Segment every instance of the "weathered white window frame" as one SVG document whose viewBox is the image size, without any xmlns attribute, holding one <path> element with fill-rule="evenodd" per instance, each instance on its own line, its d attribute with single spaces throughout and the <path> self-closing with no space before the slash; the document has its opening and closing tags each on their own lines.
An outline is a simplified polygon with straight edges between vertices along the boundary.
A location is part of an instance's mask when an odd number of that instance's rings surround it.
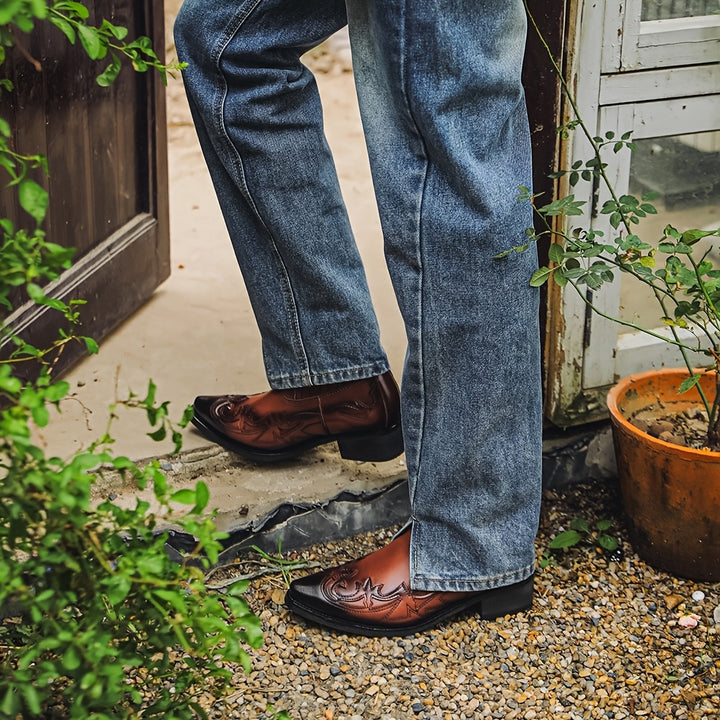
<svg viewBox="0 0 720 720">
<path fill-rule="evenodd" d="M 641 21 L 641 0 L 576 0 L 575 27 L 571 30 L 568 74 L 583 118 L 595 135 L 611 130 L 621 134 L 631 129 L 636 140 L 720 129 L 720 16 Z M 608 386 L 626 374 L 651 367 L 680 364 L 680 357 L 672 347 L 641 333 L 623 332 L 620 326 L 591 313 L 572 288 L 560 289 L 550 284 L 548 302 L 549 311 L 546 347 L 546 415 L 562 427 L 605 417 L 604 397 Z M 603 196 L 593 199 L 590 187 L 579 188 L 559 187 L 560 194 L 571 192 L 586 201 L 587 215 L 573 219 L 573 225 L 612 231 L 603 216 L 591 217 L 592 203 L 602 206 Z M 631 156 L 627 151 L 617 155 L 609 154 L 607 172 L 620 194 L 628 190 Z M 577 131 L 560 149 L 560 164 L 564 167 L 592 156 L 586 140 Z M 620 281 L 594 296 L 593 302 L 611 315 L 617 315 L 620 305 Z"/>
<path fill-rule="evenodd" d="M 603 72 L 633 71 L 652 68 L 673 67 L 717 61 L 720 51 L 720 15 L 713 15 L 645 21 L 641 21 L 642 0 L 621 0 L 608 5 L 608 12 L 604 19 L 604 36 L 607 41 L 604 48 L 602 63 Z"/>
</svg>

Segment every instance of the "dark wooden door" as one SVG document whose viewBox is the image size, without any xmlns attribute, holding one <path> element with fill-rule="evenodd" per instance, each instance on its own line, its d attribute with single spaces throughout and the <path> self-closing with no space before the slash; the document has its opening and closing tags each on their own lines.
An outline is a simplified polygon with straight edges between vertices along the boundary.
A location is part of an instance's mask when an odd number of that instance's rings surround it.
<svg viewBox="0 0 720 720">
<path fill-rule="evenodd" d="M 554 182 L 549 176 L 556 168 L 559 148 L 557 128 L 561 123 L 561 86 L 548 55 L 548 48 L 556 62 L 562 67 L 564 54 L 567 50 L 564 45 L 568 12 L 568 0 L 562 0 L 549 3 L 545 0 L 528 0 L 527 7 L 533 18 L 529 24 L 527 46 L 523 71 L 523 79 L 527 100 L 533 151 L 533 191 L 541 197 L 540 205 L 550 202 L 554 195 Z M 542 338 L 544 344 L 547 336 L 547 312 L 548 308 L 547 285 L 541 287 L 541 309 L 540 318 Z M 549 241 L 545 239 L 537 245 L 541 264 L 547 264 Z M 539 39 L 534 22 L 547 43 L 547 49 Z M 536 229 L 539 233 L 545 229 L 539 218 Z"/>
<path fill-rule="evenodd" d="M 25 154 L 47 155 L 50 177 L 32 176 L 49 190 L 50 206 L 44 226 L 50 241 L 76 249 L 74 265 L 46 289 L 49 295 L 66 300 L 77 298 L 87 301 L 81 312 L 82 333 L 100 340 L 148 299 L 154 290 L 170 273 L 165 107 L 164 88 L 157 73 L 138 74 L 126 66 L 111 88 L 101 88 L 94 79 L 104 67 L 89 60 L 80 47 L 72 47 L 55 27 L 39 27 L 29 36 L 20 36 L 27 52 L 14 51 L 0 72 L 14 81 L 16 91 L 0 98 L 0 115 L 9 121 L 14 130 L 15 150 Z M 163 3 L 156 0 L 99 0 L 88 5 L 98 25 L 103 17 L 130 29 L 130 37 L 149 35 L 159 56 L 164 48 Z M 41 348 L 57 337 L 58 313 L 26 303 L 17 308 L 7 322 L 26 339 Z M 13 220 L 17 227 L 30 227 L 34 221 L 20 209 L 9 191 L 0 192 L 0 214 Z M 57 365 L 60 372 L 86 353 L 80 344 L 66 349 Z M 39 72 L 27 58 L 28 54 L 41 63 Z"/>
</svg>

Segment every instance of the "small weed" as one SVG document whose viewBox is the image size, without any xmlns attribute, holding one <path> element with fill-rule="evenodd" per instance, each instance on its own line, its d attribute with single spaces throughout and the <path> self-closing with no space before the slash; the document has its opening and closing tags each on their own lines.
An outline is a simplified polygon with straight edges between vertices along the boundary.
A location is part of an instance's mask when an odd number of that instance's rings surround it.
<svg viewBox="0 0 720 720">
<path fill-rule="evenodd" d="M 597 549 L 612 558 L 620 552 L 620 541 L 608 532 L 615 524 L 612 520 L 604 519 L 597 522 L 593 528 L 588 521 L 582 518 L 574 518 L 570 523 L 569 529 L 563 531 L 554 536 L 548 545 L 548 549 L 540 552 L 538 562 L 539 568 L 544 569 L 557 563 L 557 553 L 564 551 L 577 546 L 584 546 Z"/>
<path fill-rule="evenodd" d="M 268 720 L 291 720 L 291 716 L 287 712 L 283 711 L 276 711 L 272 706 L 268 705 L 267 710 L 268 715 L 267 716 Z"/>
<path fill-rule="evenodd" d="M 306 567 L 312 567 L 314 564 L 309 564 L 302 560 L 292 560 L 283 558 L 282 553 L 282 542 L 278 539 L 278 549 L 277 554 L 272 555 L 264 551 L 257 546 L 252 546 L 252 550 L 256 552 L 262 559 L 281 574 L 285 586 L 289 587 L 291 580 L 290 571 L 294 569 L 298 569 Z"/>
<path fill-rule="evenodd" d="M 551 553 L 546 550 L 540 550 L 538 560 L 538 565 L 540 569 L 545 569 L 552 566 L 556 565 L 557 563 L 555 556 Z"/>
</svg>

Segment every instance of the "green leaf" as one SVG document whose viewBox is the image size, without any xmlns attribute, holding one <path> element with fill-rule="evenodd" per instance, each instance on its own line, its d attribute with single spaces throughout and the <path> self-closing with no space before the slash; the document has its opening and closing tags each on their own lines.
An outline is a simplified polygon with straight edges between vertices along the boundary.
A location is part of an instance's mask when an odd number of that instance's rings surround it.
<svg viewBox="0 0 720 720">
<path fill-rule="evenodd" d="M 542 267 L 535 271 L 532 276 L 530 280 L 530 287 L 539 287 L 546 283 L 550 277 L 553 273 L 553 269 L 546 267 Z"/>
<path fill-rule="evenodd" d="M 29 178 L 24 178 L 19 185 L 18 194 L 19 200 L 21 207 L 39 223 L 44 219 L 48 208 L 48 193 L 37 183 Z"/>
<path fill-rule="evenodd" d="M 194 511 L 200 512 L 207 507 L 210 497 L 209 489 L 205 483 L 200 481 L 196 484 L 195 491 L 195 504 Z"/>
<path fill-rule="evenodd" d="M 124 27 L 115 25 L 110 22 L 106 19 L 103 19 L 101 26 L 101 30 L 108 33 L 112 34 L 115 38 L 119 40 L 123 40 L 127 37 L 128 33 L 128 29 Z"/>
<path fill-rule="evenodd" d="M 152 439 L 157 442 L 161 442 L 165 439 L 167 435 L 167 431 L 165 427 L 166 426 L 162 426 L 155 431 L 146 434 Z"/>
<path fill-rule="evenodd" d="M 191 404 L 186 407 L 183 413 L 182 419 L 179 424 L 183 428 L 187 426 L 194 416 L 194 406 Z"/>
<path fill-rule="evenodd" d="M 244 618 L 246 638 L 247 643 L 253 648 L 257 649 L 262 646 L 264 638 L 261 624 L 258 617 L 251 615 Z"/>
<path fill-rule="evenodd" d="M 59 11 L 70 11 L 71 14 L 75 15 L 82 20 L 86 20 L 89 16 L 89 9 L 81 3 L 74 0 L 63 0 L 60 2 L 55 2 L 55 9 Z"/>
<path fill-rule="evenodd" d="M 107 593 L 107 598 L 111 605 L 116 606 L 121 604 L 127 596 L 132 586 L 130 578 L 121 574 L 114 579 L 114 584 Z"/>
<path fill-rule="evenodd" d="M 701 374 L 696 374 L 684 380 L 679 386 L 678 393 L 681 394 L 686 392 L 699 384 L 701 378 Z"/>
<path fill-rule="evenodd" d="M 247 591 L 249 587 L 249 580 L 240 580 L 235 582 L 231 585 L 225 590 L 226 594 L 235 597 L 242 597 Z"/>
<path fill-rule="evenodd" d="M 562 245 L 558 243 L 552 243 L 548 250 L 548 256 L 550 261 L 554 263 L 559 264 L 563 261 L 565 254 L 564 250 Z"/>
<path fill-rule="evenodd" d="M 20 709 L 20 704 L 16 688 L 12 685 L 10 685 L 7 690 L 0 706 L 0 712 L 2 712 L 3 716 L 9 718 L 14 718 Z"/>
<path fill-rule="evenodd" d="M 139 557 L 136 562 L 137 570 L 144 576 L 161 576 L 165 566 L 165 557 L 162 555 L 153 555 L 146 553 Z"/>
<path fill-rule="evenodd" d="M 145 407 L 151 407 L 154 405 L 155 401 L 157 387 L 151 378 L 148 382 L 148 388 L 146 396 L 141 402 L 141 405 Z"/>
<path fill-rule="evenodd" d="M 196 502 L 196 494 L 195 490 L 185 488 L 177 491 L 172 494 L 169 499 L 172 502 L 188 505 L 194 505 Z"/>
<path fill-rule="evenodd" d="M 46 400 L 50 402 L 57 402 L 66 396 L 70 389 L 69 383 L 65 381 L 59 381 L 48 387 L 45 393 Z"/>
<path fill-rule="evenodd" d="M 63 32 L 71 44 L 75 44 L 76 38 L 76 34 L 74 29 L 70 23 L 63 17 L 58 15 L 52 15 L 49 19 L 51 22 Z"/>
<path fill-rule="evenodd" d="M 66 670 L 72 672 L 78 669 L 82 661 L 80 655 L 74 646 L 67 647 L 67 649 L 62 658 L 62 667 Z"/>
<path fill-rule="evenodd" d="M 32 408 L 31 412 L 33 419 L 35 423 L 38 427 L 46 427 L 49 421 L 49 411 L 45 405 L 39 405 Z"/>
<path fill-rule="evenodd" d="M 92 453 L 87 452 L 79 454 L 72 458 L 72 460 L 67 469 L 70 473 L 80 475 L 90 470 L 94 470 L 106 460 L 105 456 L 102 454 L 97 455 Z"/>
<path fill-rule="evenodd" d="M 93 60 L 97 60 L 101 59 L 105 56 L 107 49 L 97 29 L 86 25 L 81 24 L 77 26 L 77 30 L 81 43 L 89 57 Z"/>
<path fill-rule="evenodd" d="M 694 244 L 703 238 L 717 233 L 714 231 L 705 231 L 697 229 L 691 229 L 683 232 L 682 236 L 682 240 L 683 244 L 690 246 Z"/>
<path fill-rule="evenodd" d="M 80 337 L 84 342 L 86 346 L 87 352 L 90 354 L 94 354 L 98 353 L 99 349 L 97 342 L 92 338 L 85 336 Z"/>
<path fill-rule="evenodd" d="M 566 215 L 570 216 L 583 214 L 584 201 L 576 201 L 574 195 L 570 195 L 554 201 L 540 208 L 538 212 L 543 215 L 551 216 Z"/>
<path fill-rule="evenodd" d="M 107 87 L 111 85 L 119 75 L 122 66 L 119 58 L 113 53 L 111 62 L 101 74 L 96 79 L 97 84 L 103 87 Z"/>
<path fill-rule="evenodd" d="M 158 471 L 154 474 L 153 478 L 153 482 L 154 494 L 157 499 L 164 501 L 165 496 L 167 492 L 167 478 L 163 473 Z"/>
<path fill-rule="evenodd" d="M 608 552 L 612 552 L 619 547 L 619 541 L 614 537 L 609 535 L 603 534 L 599 534 L 596 539 L 599 546 Z"/>
<path fill-rule="evenodd" d="M 582 540 L 582 536 L 575 530 L 568 530 L 558 534 L 549 544 L 549 548 L 554 550 L 557 549 L 564 549 L 575 546 Z"/>
<path fill-rule="evenodd" d="M 83 675 L 79 686 L 81 690 L 85 691 L 89 689 L 97 680 L 97 674 L 93 672 L 89 672 Z"/>
<path fill-rule="evenodd" d="M 188 609 L 182 595 L 177 591 L 158 589 L 153 593 L 166 603 L 170 605 L 175 611 L 182 614 L 186 613 Z"/>
<path fill-rule="evenodd" d="M 586 534 L 590 532 L 589 524 L 585 519 L 581 518 L 574 518 L 570 523 L 570 528 Z"/>
</svg>

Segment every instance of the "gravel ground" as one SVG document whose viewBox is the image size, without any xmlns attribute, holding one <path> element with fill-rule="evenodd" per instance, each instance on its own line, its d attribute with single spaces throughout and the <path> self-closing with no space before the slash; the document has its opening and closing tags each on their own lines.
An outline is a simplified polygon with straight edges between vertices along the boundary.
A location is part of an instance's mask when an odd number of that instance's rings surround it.
<svg viewBox="0 0 720 720">
<path fill-rule="evenodd" d="M 235 692 L 221 701 L 205 698 L 212 718 L 272 718 L 274 711 L 285 710 L 293 719 L 360 720 L 500 718 L 505 719 L 647 718 L 720 719 L 720 585 L 681 580 L 650 568 L 631 551 L 620 516 L 616 487 L 578 485 L 561 492 L 547 492 L 537 545 L 540 557 L 551 538 L 578 516 L 592 522 L 612 518 L 625 553 L 614 561 L 591 547 L 574 547 L 559 556 L 556 564 L 538 570 L 535 601 L 530 611 L 491 622 L 467 617 L 417 636 L 403 639 L 349 637 L 317 629 L 293 617 L 282 605 L 284 586 L 281 576 L 268 575 L 254 581 L 248 596 L 255 611 L 261 616 L 266 632 L 264 648 L 253 652 L 253 670 L 249 677 L 238 671 Z M 392 529 L 309 549 L 295 556 L 327 566 L 360 556 L 388 542 Z M 685 629 L 680 618 L 696 615 L 698 626 Z"/>
</svg>

